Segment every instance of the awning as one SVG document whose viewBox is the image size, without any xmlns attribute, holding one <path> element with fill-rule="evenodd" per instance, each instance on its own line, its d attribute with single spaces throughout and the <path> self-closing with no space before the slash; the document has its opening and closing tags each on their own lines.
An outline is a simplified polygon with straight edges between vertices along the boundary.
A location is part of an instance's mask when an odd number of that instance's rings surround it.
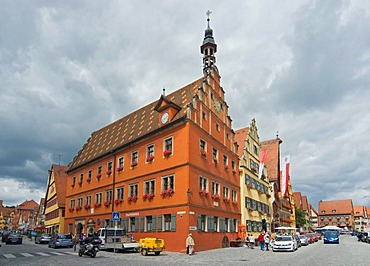
<svg viewBox="0 0 370 266">
<path fill-rule="evenodd" d="M 55 225 L 49 225 L 51 226 L 46 226 L 45 229 L 47 229 L 53 227 Z"/>
</svg>

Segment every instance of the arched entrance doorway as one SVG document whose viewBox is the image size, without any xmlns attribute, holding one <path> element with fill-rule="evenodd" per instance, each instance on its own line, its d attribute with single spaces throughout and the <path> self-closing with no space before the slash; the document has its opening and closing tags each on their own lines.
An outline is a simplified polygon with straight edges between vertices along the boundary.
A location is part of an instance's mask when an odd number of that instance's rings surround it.
<svg viewBox="0 0 370 266">
<path fill-rule="evenodd" d="M 90 218 L 87 223 L 88 233 L 89 234 L 93 234 L 94 232 L 95 225 L 95 221 L 91 218 Z"/>
<path fill-rule="evenodd" d="M 226 248 L 229 247 L 229 240 L 227 236 L 224 236 L 222 240 L 222 248 Z"/>
</svg>

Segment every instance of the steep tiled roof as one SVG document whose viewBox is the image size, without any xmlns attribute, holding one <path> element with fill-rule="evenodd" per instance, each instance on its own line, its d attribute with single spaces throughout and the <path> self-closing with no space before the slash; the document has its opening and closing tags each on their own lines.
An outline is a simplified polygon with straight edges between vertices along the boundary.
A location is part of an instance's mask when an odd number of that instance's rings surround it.
<svg viewBox="0 0 370 266">
<path fill-rule="evenodd" d="M 238 146 L 238 154 L 239 158 L 243 155 L 244 149 L 244 143 L 246 139 L 249 129 L 249 127 L 246 127 L 235 131 L 235 141 L 237 142 Z"/>
<path fill-rule="evenodd" d="M 110 124 L 92 133 L 91 136 L 84 145 L 77 155 L 69 165 L 69 170 L 72 170 L 107 154 L 110 152 L 120 148 L 131 142 L 152 132 L 159 128 L 158 123 L 158 112 L 154 110 L 158 101 L 155 101 L 147 105 Z M 186 106 L 192 102 L 192 98 L 198 91 L 204 78 L 203 77 L 170 94 L 165 96 L 165 98 L 181 108 L 181 109 L 171 121 L 174 121 L 186 115 Z"/>
<path fill-rule="evenodd" d="M 313 207 L 310 203 L 309 205 L 310 207 L 310 211 L 313 211 L 317 216 L 318 213 Z"/>
<path fill-rule="evenodd" d="M 318 214 L 321 215 L 340 214 L 349 214 L 353 212 L 353 207 L 352 200 L 350 199 L 346 199 L 342 200 L 322 201 L 319 202 L 319 206 L 318 207 L 319 211 Z"/>
<path fill-rule="evenodd" d="M 364 216 L 364 210 L 365 206 L 354 206 L 354 216 L 357 217 Z"/>
<path fill-rule="evenodd" d="M 307 196 L 302 196 L 302 209 L 308 211 L 309 210 L 308 207 L 309 209 L 308 205 L 308 201 Z"/>
<path fill-rule="evenodd" d="M 59 207 L 64 207 L 65 205 L 66 192 L 67 180 L 67 176 L 66 172 L 68 168 L 69 167 L 58 165 L 53 164 L 52 167 L 53 172 L 54 176 L 56 192 L 57 196 L 58 204 Z"/>
<path fill-rule="evenodd" d="M 261 150 L 268 150 L 268 153 L 266 159 L 265 167 L 267 168 L 270 181 L 279 181 L 279 159 L 280 161 L 279 155 L 280 157 L 279 150 L 279 146 L 282 142 L 279 138 L 271 140 L 263 141 L 261 143 Z"/>
<path fill-rule="evenodd" d="M 31 200 L 27 200 L 19 205 L 18 208 L 20 210 L 34 210 L 34 208 L 39 206 L 38 203 L 36 203 L 33 199 Z"/>
<path fill-rule="evenodd" d="M 293 196 L 295 204 L 297 208 L 302 208 L 301 193 L 299 192 L 293 192 Z"/>
</svg>

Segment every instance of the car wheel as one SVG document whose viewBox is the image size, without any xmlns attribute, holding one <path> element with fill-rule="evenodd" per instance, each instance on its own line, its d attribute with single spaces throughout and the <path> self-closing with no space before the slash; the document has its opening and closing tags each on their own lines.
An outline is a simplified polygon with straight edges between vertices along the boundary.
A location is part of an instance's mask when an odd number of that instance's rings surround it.
<svg viewBox="0 0 370 266">
<path fill-rule="evenodd" d="M 156 250 L 155 255 L 160 255 L 160 253 L 161 252 L 157 251 Z"/>
</svg>

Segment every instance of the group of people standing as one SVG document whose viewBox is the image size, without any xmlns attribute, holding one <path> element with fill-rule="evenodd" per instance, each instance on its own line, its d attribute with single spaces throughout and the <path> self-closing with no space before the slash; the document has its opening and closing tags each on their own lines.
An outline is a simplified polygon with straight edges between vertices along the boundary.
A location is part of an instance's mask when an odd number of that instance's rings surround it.
<svg viewBox="0 0 370 266">
<path fill-rule="evenodd" d="M 262 251 L 269 251 L 270 240 L 270 236 L 269 232 L 265 233 L 265 231 L 262 231 L 259 235 L 257 239 L 258 242 Z M 248 234 L 246 241 L 249 248 L 253 249 L 255 244 L 255 239 L 253 235 L 252 234 Z"/>
</svg>

